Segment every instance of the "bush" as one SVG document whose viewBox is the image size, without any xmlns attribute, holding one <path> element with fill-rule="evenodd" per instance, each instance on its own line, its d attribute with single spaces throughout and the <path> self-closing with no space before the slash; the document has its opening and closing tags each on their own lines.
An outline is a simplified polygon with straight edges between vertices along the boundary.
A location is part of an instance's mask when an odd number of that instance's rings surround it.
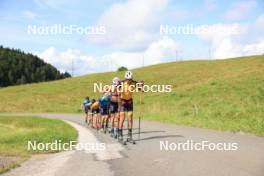
<svg viewBox="0 0 264 176">
<path fill-rule="evenodd" d="M 128 69 L 126 67 L 122 66 L 120 67 L 119 67 L 117 71 L 127 71 Z"/>
</svg>

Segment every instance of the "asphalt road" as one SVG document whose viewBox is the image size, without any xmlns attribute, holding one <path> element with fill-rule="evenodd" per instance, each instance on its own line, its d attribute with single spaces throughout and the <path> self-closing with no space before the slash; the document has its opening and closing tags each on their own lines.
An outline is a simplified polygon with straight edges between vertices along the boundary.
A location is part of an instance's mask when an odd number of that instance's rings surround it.
<svg viewBox="0 0 264 176">
<path fill-rule="evenodd" d="M 42 176 L 56 175 L 60 176 L 88 176 L 92 175 L 97 176 L 128 176 L 132 175 L 147 176 L 170 176 L 174 175 L 181 176 L 264 176 L 264 138 L 254 136 L 254 135 L 224 132 L 219 132 L 211 130 L 187 127 L 143 121 L 141 125 L 141 137 L 136 145 L 130 144 L 123 146 L 113 139 L 108 135 L 89 128 L 83 122 L 83 118 L 81 115 L 61 114 L 41 114 L 41 116 L 52 118 L 57 118 L 65 120 L 77 129 L 79 133 L 79 142 L 90 142 L 99 143 L 101 142 L 106 144 L 106 150 L 93 152 L 89 151 L 75 151 L 63 152 L 55 154 L 35 156 L 21 165 L 21 167 L 12 170 L 4 175 L 11 176 L 27 175 Z M 206 141 L 215 145 L 221 143 L 225 145 L 233 143 L 237 146 L 237 150 L 221 151 L 216 150 L 212 151 L 207 148 L 204 150 L 173 150 L 175 146 L 181 143 L 186 143 L 188 140 L 194 143 L 199 143 Z M 168 151 L 160 149 L 160 143 L 167 141 L 173 149 Z M 138 140 L 138 128 L 134 130 L 134 139 Z M 137 128 L 138 123 L 136 119 L 133 125 Z"/>
</svg>

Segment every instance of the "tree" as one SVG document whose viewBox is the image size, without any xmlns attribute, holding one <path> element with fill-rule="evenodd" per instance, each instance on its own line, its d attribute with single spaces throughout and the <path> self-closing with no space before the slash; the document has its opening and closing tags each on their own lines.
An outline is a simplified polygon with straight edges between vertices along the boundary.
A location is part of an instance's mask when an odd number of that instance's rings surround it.
<svg viewBox="0 0 264 176">
<path fill-rule="evenodd" d="M 27 82 L 27 80 L 25 76 L 23 74 L 21 78 L 20 84 L 26 84 Z"/>
<path fill-rule="evenodd" d="M 3 87 L 11 85 L 30 83 L 35 82 L 48 81 L 66 78 L 66 77 L 70 77 L 70 74 L 66 73 L 61 73 L 53 66 L 44 62 L 44 61 L 30 53 L 29 54 L 17 49 L 13 49 L 5 48 L 4 47 L 0 45 L 0 87 Z"/>
<path fill-rule="evenodd" d="M 127 71 L 128 69 L 126 67 L 122 66 L 120 67 L 119 67 L 117 71 Z"/>
<path fill-rule="evenodd" d="M 8 75 L 9 84 L 11 85 L 15 84 L 14 79 L 14 78 L 12 70 L 9 70 Z"/>
<path fill-rule="evenodd" d="M 63 75 L 63 78 L 67 78 L 72 76 L 67 72 L 66 71 Z"/>
</svg>

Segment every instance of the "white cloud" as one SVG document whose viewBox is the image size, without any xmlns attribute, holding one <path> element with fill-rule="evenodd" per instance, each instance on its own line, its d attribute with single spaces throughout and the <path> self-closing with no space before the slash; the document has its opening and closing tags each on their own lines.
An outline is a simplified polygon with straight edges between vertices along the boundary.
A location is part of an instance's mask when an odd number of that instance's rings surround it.
<svg viewBox="0 0 264 176">
<path fill-rule="evenodd" d="M 213 58 L 217 59 L 228 58 L 236 57 L 240 56 L 240 52 L 239 52 L 238 48 L 236 48 L 231 38 L 227 37 L 225 38 L 224 38 L 218 43 L 213 45 Z"/>
<path fill-rule="evenodd" d="M 224 38 L 231 36 L 240 35 L 244 34 L 248 29 L 247 25 L 243 25 L 235 23 L 236 24 L 226 24 L 218 23 L 220 24 L 207 25 L 204 31 L 200 32 L 198 35 L 201 39 L 209 41 L 213 43 L 216 43 L 220 41 Z M 194 29 L 196 30 L 201 27 L 199 26 Z"/>
<path fill-rule="evenodd" d="M 245 45 L 242 49 L 243 55 L 247 55 L 264 54 L 264 40 L 261 40 L 255 43 L 251 44 L 249 44 Z"/>
<path fill-rule="evenodd" d="M 172 39 L 165 36 L 166 37 L 164 37 L 158 41 L 151 44 L 145 52 L 146 59 L 146 63 L 149 64 L 155 64 L 168 61 L 173 59 L 173 61 L 175 57 L 175 53 L 182 49 L 181 48 L 179 44 L 177 43 Z"/>
<path fill-rule="evenodd" d="M 175 59 L 175 52 L 180 50 L 181 49 L 179 45 L 173 40 L 167 37 L 165 37 L 161 39 L 150 44 L 148 48 L 145 51 L 141 52 L 114 52 L 111 54 L 104 57 L 106 57 L 112 60 L 113 68 L 115 71 L 118 67 L 122 66 L 125 66 L 129 68 L 133 68 L 140 67 L 148 65 L 158 64 L 159 63 L 171 61 Z"/>
<path fill-rule="evenodd" d="M 242 1 L 238 1 L 232 5 L 232 6 L 225 14 L 225 18 L 231 20 L 237 20 L 242 18 L 243 17 L 248 15 L 257 5 L 257 4 L 256 0 L 240 0 Z"/>
<path fill-rule="evenodd" d="M 238 37 L 245 34 L 247 30 L 247 26 L 246 25 L 234 24 L 216 24 L 208 26 L 208 32 L 206 32 L 198 34 L 198 37 L 203 40 L 208 41 L 211 46 L 210 48 L 211 50 L 211 57 L 217 59 L 223 58 L 236 57 L 240 55 L 239 51 L 238 50 L 235 46 L 233 40 Z"/>
<path fill-rule="evenodd" d="M 96 67 L 95 58 L 91 56 L 83 54 L 78 50 L 70 49 L 70 48 L 65 51 L 61 52 L 57 51 L 54 47 L 50 47 L 43 51 L 44 52 L 36 53 L 36 54 L 46 62 L 51 64 L 63 72 L 67 70 L 70 74 L 72 70 L 72 64 L 73 62 L 74 70 L 74 75 L 83 75 L 81 74 L 96 72 Z"/>
<path fill-rule="evenodd" d="M 264 29 L 264 14 L 260 15 L 256 20 L 255 27 L 259 32 L 262 31 L 263 33 Z"/>
<path fill-rule="evenodd" d="M 103 13 L 103 15 L 98 19 L 97 24 L 100 25 L 104 25 L 106 28 L 106 35 L 96 36 L 88 40 L 97 43 L 109 45 L 116 49 L 135 51 L 144 50 L 150 43 L 154 41 L 159 37 L 158 32 L 153 29 L 158 26 L 158 23 L 160 19 L 160 15 L 167 5 L 167 0 L 129 0 L 124 3 L 117 3 L 113 5 Z"/>
<path fill-rule="evenodd" d="M 233 24 L 217 24 L 209 26 L 213 27 L 219 30 L 219 32 L 209 33 L 204 33 L 197 36 L 203 40 L 209 41 L 211 45 L 212 53 L 212 57 L 216 59 L 228 58 L 235 57 L 253 55 L 258 55 L 264 53 L 264 34 L 260 28 L 263 28 L 263 14 L 256 19 L 254 24 L 245 25 Z M 236 25 L 234 33 L 230 32 L 222 33 L 221 31 L 225 28 L 229 29 L 231 27 Z"/>
<path fill-rule="evenodd" d="M 80 50 L 68 49 L 62 52 L 58 52 L 54 47 L 49 47 L 44 51 L 36 54 L 45 61 L 55 66 L 61 71 L 66 71 L 71 72 L 72 62 L 74 60 L 74 75 L 81 75 L 89 73 L 98 72 L 108 71 L 113 70 L 111 71 L 117 70 L 117 68 L 121 66 L 125 66 L 131 69 L 132 68 L 141 67 L 143 64 L 143 56 L 144 58 L 144 65 L 150 65 L 168 61 L 170 61 L 175 58 L 175 51 L 178 51 L 180 48 L 178 44 L 173 40 L 167 37 L 163 38 L 150 44 L 146 50 L 142 52 L 116 52 L 98 57 L 91 56 L 83 53 Z"/>
<path fill-rule="evenodd" d="M 41 58 L 42 58 L 47 62 L 51 64 L 54 64 L 55 66 L 55 61 L 57 61 L 53 59 L 56 57 L 55 49 L 54 47 L 50 47 L 41 53 L 37 53 L 37 55 Z"/>
<path fill-rule="evenodd" d="M 24 18 L 31 20 L 35 19 L 37 16 L 38 15 L 34 12 L 27 10 L 28 11 L 23 11 L 22 14 Z"/>
</svg>

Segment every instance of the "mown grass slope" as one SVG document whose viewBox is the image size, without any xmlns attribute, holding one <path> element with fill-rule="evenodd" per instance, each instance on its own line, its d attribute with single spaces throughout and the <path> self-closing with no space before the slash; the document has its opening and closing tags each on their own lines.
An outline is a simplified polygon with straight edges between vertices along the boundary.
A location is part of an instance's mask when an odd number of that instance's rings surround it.
<svg viewBox="0 0 264 176">
<path fill-rule="evenodd" d="M 28 158 L 31 154 L 38 153 L 43 153 L 58 152 L 51 150 L 33 150 L 32 148 L 28 151 L 28 142 L 44 143 L 51 143 L 56 141 L 61 141 L 61 143 L 70 143 L 70 141 L 77 141 L 77 131 L 72 127 L 68 124 L 60 120 L 54 119 L 50 119 L 37 117 L 21 116 L 6 116 L 0 115 L 0 157 L 13 157 L 17 158 L 15 162 L 11 162 L 3 167 L 0 167 L 0 173 L 6 171 L 10 168 L 14 167 L 24 160 Z"/>
<path fill-rule="evenodd" d="M 135 114 L 136 118 L 141 108 L 144 119 L 173 123 L 220 130 L 239 131 L 253 133 L 264 137 L 264 56 L 252 56 L 248 57 L 222 60 L 206 61 L 192 61 L 168 63 L 146 67 L 134 70 L 135 80 L 145 80 L 146 84 L 168 84 L 173 85 L 173 91 L 170 93 L 144 93 L 143 98 L 143 104 L 139 106 L 139 94 L 135 94 Z M 111 80 L 115 76 L 123 77 L 123 72 L 106 73 L 94 74 L 57 81 L 37 84 L 31 84 L 0 89 L 0 112 L 80 112 L 80 104 L 85 94 L 98 99 L 99 93 L 93 93 L 93 83 L 98 83 L 111 84 Z"/>
</svg>

